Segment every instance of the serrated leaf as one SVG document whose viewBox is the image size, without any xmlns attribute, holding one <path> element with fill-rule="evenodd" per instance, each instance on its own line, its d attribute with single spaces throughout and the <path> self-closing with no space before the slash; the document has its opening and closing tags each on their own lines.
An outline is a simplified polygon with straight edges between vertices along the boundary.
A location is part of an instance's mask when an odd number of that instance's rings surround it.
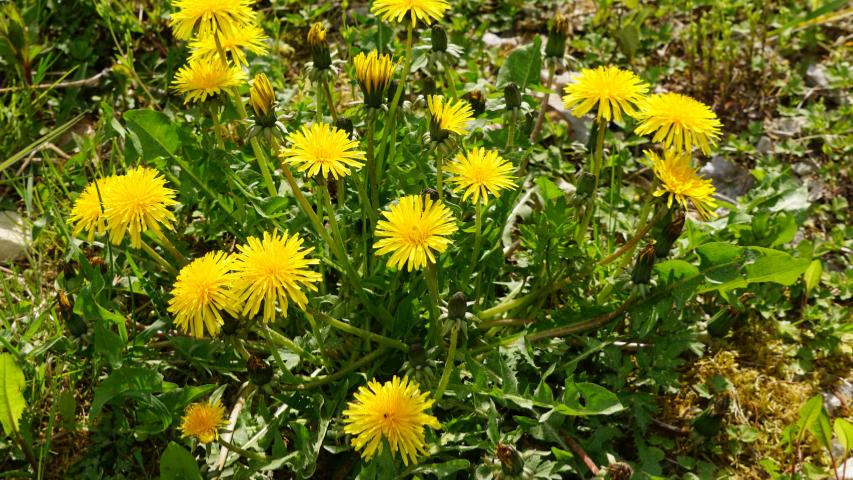
<svg viewBox="0 0 853 480">
<path fill-rule="evenodd" d="M 193 480 L 202 478 L 199 468 L 194 458 L 186 449 L 174 442 L 170 442 L 160 459 L 160 478 L 163 480 Z"/>
<path fill-rule="evenodd" d="M 0 357 L 0 421 L 6 434 L 12 435 L 19 430 L 18 426 L 21 415 L 26 407 L 26 403 L 23 393 L 25 386 L 25 378 L 23 372 L 16 363 L 13 354 L 3 353 Z"/>
</svg>

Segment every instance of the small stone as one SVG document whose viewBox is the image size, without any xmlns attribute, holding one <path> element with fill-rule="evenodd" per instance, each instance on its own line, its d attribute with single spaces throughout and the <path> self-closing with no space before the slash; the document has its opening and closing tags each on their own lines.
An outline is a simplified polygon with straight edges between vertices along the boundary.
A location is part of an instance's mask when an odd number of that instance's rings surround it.
<svg viewBox="0 0 853 480">
<path fill-rule="evenodd" d="M 807 68 L 805 79 L 806 81 L 806 85 L 810 87 L 825 88 L 829 88 L 830 84 L 825 67 L 820 64 L 810 64 Z"/>
<path fill-rule="evenodd" d="M 483 35 L 482 39 L 484 43 L 487 47 L 499 47 L 497 48 L 508 46 L 512 47 L 518 45 L 518 38 L 503 38 L 491 32 L 487 32 Z"/>
<path fill-rule="evenodd" d="M 4 211 L 0 213 L 0 262 L 11 262 L 23 256 L 27 247 L 26 243 L 27 239 L 23 220 L 17 212 L 13 211 Z"/>
<path fill-rule="evenodd" d="M 797 162 L 792 165 L 792 169 L 795 173 L 801 177 L 806 176 L 814 172 L 814 167 L 807 162 Z"/>
<path fill-rule="evenodd" d="M 837 478 L 843 480 L 853 480 L 853 457 L 847 459 L 844 463 L 836 468 Z"/>
<path fill-rule="evenodd" d="M 699 173 L 712 180 L 715 187 L 719 193 L 732 199 L 736 199 L 750 190 L 755 180 L 748 170 L 719 156 L 714 156 L 711 161 L 706 164 L 700 169 Z"/>
<path fill-rule="evenodd" d="M 757 143 L 756 150 L 761 154 L 767 154 L 771 152 L 773 146 L 771 140 L 766 136 L 761 136 Z"/>
<path fill-rule="evenodd" d="M 828 392 L 822 392 L 824 407 L 831 418 L 833 415 L 834 417 L 836 410 L 842 406 L 842 402 L 840 398 L 833 394 Z"/>
</svg>

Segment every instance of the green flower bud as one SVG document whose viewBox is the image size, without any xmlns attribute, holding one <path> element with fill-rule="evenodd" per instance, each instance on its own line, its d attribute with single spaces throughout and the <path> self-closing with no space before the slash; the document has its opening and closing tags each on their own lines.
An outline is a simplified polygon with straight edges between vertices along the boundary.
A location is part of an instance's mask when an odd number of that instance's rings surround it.
<svg viewBox="0 0 853 480">
<path fill-rule="evenodd" d="M 502 474 L 509 476 L 517 476 L 522 474 L 524 470 L 524 460 L 516 449 L 511 445 L 503 443 L 499 443 L 497 446 L 496 452 L 501 464 Z"/>
<path fill-rule="evenodd" d="M 314 68 L 318 70 L 325 70 L 331 66 L 331 55 L 326 36 L 326 28 L 321 22 L 316 22 L 310 29 L 307 36 L 307 43 L 311 52 Z"/>
<path fill-rule="evenodd" d="M 504 90 L 504 94 L 506 109 L 509 110 L 515 109 L 520 107 L 521 103 L 521 94 L 519 89 L 516 84 L 511 82 L 505 86 Z"/>
<path fill-rule="evenodd" d="M 650 281 L 652 271 L 656 258 L 654 241 L 649 243 L 639 251 L 631 277 L 634 284 L 637 285 L 648 284 Z"/>
<path fill-rule="evenodd" d="M 409 359 L 412 366 L 418 367 L 426 365 L 427 357 L 426 352 L 422 343 L 418 342 L 410 344 L 409 351 Z"/>
<path fill-rule="evenodd" d="M 467 307 L 467 300 L 465 294 L 460 291 L 451 296 L 448 302 L 447 311 L 447 315 L 450 320 L 464 320 L 465 318 Z"/>
<path fill-rule="evenodd" d="M 352 121 L 350 118 L 341 116 L 335 123 L 335 126 L 337 129 L 345 131 L 349 137 L 353 137 L 352 136 L 354 130 L 354 126 Z"/>
<path fill-rule="evenodd" d="M 433 24 L 431 31 L 431 41 L 432 51 L 438 53 L 447 51 L 448 41 L 446 32 L 439 24 Z"/>
<path fill-rule="evenodd" d="M 265 360 L 258 356 L 252 355 L 246 360 L 246 366 L 250 381 L 258 386 L 263 386 L 270 382 L 273 376 L 273 368 Z"/>
<path fill-rule="evenodd" d="M 473 114 L 475 118 L 485 112 L 486 106 L 486 102 L 483 93 L 479 90 L 474 90 L 465 94 L 463 97 L 471 106 Z"/>
<path fill-rule="evenodd" d="M 576 191 L 575 193 L 578 197 L 587 198 L 592 195 L 595 185 L 595 177 L 592 173 L 585 171 L 581 171 L 576 178 Z"/>
<path fill-rule="evenodd" d="M 674 214 L 671 212 L 665 217 L 667 222 L 656 237 L 656 254 L 657 258 L 664 258 L 668 256 L 673 245 L 682 233 L 685 222 L 685 216 L 683 211 L 679 209 Z"/>
<path fill-rule="evenodd" d="M 568 18 L 557 12 L 553 25 L 549 32 L 546 45 L 545 53 L 546 57 L 555 58 L 562 58 L 565 52 L 566 41 L 571 29 Z"/>
</svg>

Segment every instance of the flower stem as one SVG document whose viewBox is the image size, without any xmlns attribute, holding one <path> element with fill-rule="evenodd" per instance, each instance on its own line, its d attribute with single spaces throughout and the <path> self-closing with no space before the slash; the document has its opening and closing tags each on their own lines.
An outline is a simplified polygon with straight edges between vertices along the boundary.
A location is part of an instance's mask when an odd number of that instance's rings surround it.
<svg viewBox="0 0 853 480">
<path fill-rule="evenodd" d="M 597 121 L 597 131 L 596 144 L 592 160 L 592 172 L 594 176 L 593 188 L 590 194 L 590 197 L 584 210 L 584 216 L 576 232 L 576 243 L 581 244 L 586 235 L 588 227 L 593 216 L 595 208 L 596 198 L 599 182 L 603 153 L 603 147 L 607 126 L 607 121 L 600 117 Z"/>
<path fill-rule="evenodd" d="M 332 204 L 330 195 L 325 178 L 321 182 L 321 197 L 328 217 L 332 232 L 333 240 L 337 241 L 338 248 L 343 255 L 347 254 L 346 248 L 336 220 L 335 212 Z"/>
<path fill-rule="evenodd" d="M 141 243 L 141 247 L 143 251 L 144 251 L 158 263 L 163 267 L 166 271 L 174 276 L 177 276 L 178 272 L 171 263 L 167 261 L 146 243 L 143 238 L 143 240 Z"/>
<path fill-rule="evenodd" d="M 318 344 L 323 355 L 321 359 L 323 364 L 330 374 L 333 370 L 331 362 L 331 357 L 326 349 L 325 342 L 321 341 L 320 332 L 319 327 L 312 314 L 307 311 L 306 310 L 305 315 L 311 327 L 313 334 Z"/>
<path fill-rule="evenodd" d="M 156 230 L 154 234 L 157 239 L 159 244 L 177 261 L 181 267 L 185 266 L 189 263 L 186 257 L 182 254 L 162 231 Z"/>
<path fill-rule="evenodd" d="M 457 322 L 452 328 L 449 349 L 441 378 L 434 394 L 434 401 L 437 403 L 442 396 L 448 384 L 450 375 L 454 367 L 454 363 L 458 338 L 459 326 Z"/>
<path fill-rule="evenodd" d="M 301 383 L 289 385 L 287 384 L 281 385 L 284 390 L 306 390 L 319 387 L 338 380 L 352 372 L 371 362 L 385 354 L 388 348 L 380 347 L 369 354 L 361 358 L 356 361 L 345 366 L 333 374 L 321 377 L 306 379 Z"/>
<path fill-rule="evenodd" d="M 326 81 L 322 81 L 322 85 L 321 86 L 325 91 L 328 101 L 328 105 L 333 122 L 337 122 L 338 118 L 333 98 L 333 94 L 330 83 Z"/>
<path fill-rule="evenodd" d="M 348 323 L 336 319 L 324 313 L 318 311 L 314 311 L 315 315 L 327 323 L 332 327 L 347 333 L 358 336 L 366 340 L 372 341 L 384 346 L 394 348 L 406 352 L 408 351 L 408 346 L 404 343 L 398 340 L 393 339 L 365 330 Z"/>
<path fill-rule="evenodd" d="M 220 124 L 219 113 L 218 111 L 214 111 L 214 107 L 210 106 L 209 111 L 213 124 L 215 136 L 217 140 L 217 144 L 221 150 L 225 150 L 225 146 L 221 129 L 222 128 Z"/>
<path fill-rule="evenodd" d="M 514 145 L 516 126 L 518 114 L 518 110 L 519 109 L 515 108 L 510 111 L 510 114 L 507 119 L 507 140 L 505 149 L 508 153 L 511 148 L 512 149 Z"/>
<path fill-rule="evenodd" d="M 404 68 L 388 112 L 386 125 L 383 132 L 383 139 L 380 145 L 380 150 L 377 161 L 377 169 L 380 180 L 383 169 L 383 147 L 387 150 L 389 159 L 393 159 L 396 148 L 396 125 L 397 111 L 405 85 L 411 69 L 413 34 L 413 25 L 409 23 L 407 31 L 407 39 Z"/>
<path fill-rule="evenodd" d="M 440 148 L 436 150 L 436 171 L 437 189 L 440 201 L 443 201 L 444 197 L 443 180 L 443 168 L 444 154 Z"/>
<path fill-rule="evenodd" d="M 368 142 L 367 151 L 367 170 L 366 172 L 367 178 L 366 182 L 368 186 L 370 195 L 371 205 L 378 205 L 378 188 L 375 153 L 374 149 L 375 145 L 375 127 L 376 111 L 370 108 L 367 115 L 367 138 Z"/>
<path fill-rule="evenodd" d="M 475 232 L 474 243 L 471 260 L 465 275 L 462 280 L 467 282 L 474 271 L 479 258 L 480 251 L 482 240 L 482 202 L 478 200 L 475 204 Z"/>
<path fill-rule="evenodd" d="M 300 347 L 289 338 L 267 325 L 263 325 L 258 327 L 269 342 L 275 345 L 289 349 L 298 355 L 315 364 L 320 363 L 314 355 Z"/>
<path fill-rule="evenodd" d="M 268 460 L 266 456 L 240 448 L 235 445 L 229 441 L 227 441 L 223 438 L 220 438 L 218 442 L 229 450 L 234 452 L 246 458 L 257 461 L 265 462 Z"/>
<path fill-rule="evenodd" d="M 434 263 L 428 263 L 424 271 L 426 284 L 429 292 L 431 312 L 430 313 L 431 317 L 429 327 L 430 338 L 434 346 L 440 342 L 439 333 L 439 304 L 438 287 L 437 268 Z"/>
<path fill-rule="evenodd" d="M 551 88 L 556 69 L 556 62 L 550 62 L 548 75 L 545 86 L 546 91 L 543 95 L 540 105 L 540 110 L 533 130 L 529 138 L 531 144 L 536 142 L 541 131 L 546 113 L 551 92 Z"/>
<path fill-rule="evenodd" d="M 454 101 L 458 99 L 457 89 L 455 83 L 455 77 L 453 68 L 449 65 L 444 65 L 444 71 L 447 84 L 450 90 L 451 96 Z"/>
<path fill-rule="evenodd" d="M 636 245 L 656 223 L 660 221 L 665 216 L 667 209 L 662 207 L 649 222 L 644 225 L 643 226 L 642 221 L 633 237 L 621 247 L 610 255 L 599 261 L 599 265 L 606 266 L 630 250 L 633 251 L 633 249 Z"/>
</svg>

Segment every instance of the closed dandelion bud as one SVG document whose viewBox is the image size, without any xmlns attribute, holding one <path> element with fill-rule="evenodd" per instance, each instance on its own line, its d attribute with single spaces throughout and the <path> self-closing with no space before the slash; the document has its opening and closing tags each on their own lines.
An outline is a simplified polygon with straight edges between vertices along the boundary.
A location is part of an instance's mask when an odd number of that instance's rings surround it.
<svg viewBox="0 0 853 480">
<path fill-rule="evenodd" d="M 67 295 L 65 291 L 61 290 L 57 294 L 57 302 L 60 316 L 65 322 L 71 334 L 76 337 L 79 337 L 86 333 L 87 329 L 86 325 L 80 316 L 73 314 L 73 304 Z"/>
<path fill-rule="evenodd" d="M 465 294 L 460 291 L 452 295 L 448 301 L 447 312 L 448 318 L 451 320 L 464 320 L 467 308 L 467 300 Z"/>
<path fill-rule="evenodd" d="M 463 97 L 471 106 L 473 117 L 477 117 L 485 112 L 486 104 L 484 96 L 481 90 L 474 90 L 465 94 Z"/>
<path fill-rule="evenodd" d="M 652 270 L 656 259 L 655 246 L 654 242 L 650 242 L 639 251 L 631 277 L 634 284 L 639 285 L 647 284 L 650 282 Z"/>
<path fill-rule="evenodd" d="M 396 80 L 392 80 L 386 93 L 386 101 L 388 104 L 392 103 L 398 87 L 398 83 Z M 401 94 L 401 103 L 406 97 L 406 87 L 404 84 Z"/>
<path fill-rule="evenodd" d="M 221 327 L 221 332 L 225 335 L 232 335 L 237 332 L 240 326 L 239 320 L 225 311 L 222 312 L 223 323 Z"/>
<path fill-rule="evenodd" d="M 503 443 L 498 443 L 496 452 L 501 464 L 502 474 L 509 476 L 517 476 L 523 473 L 524 469 L 524 460 L 516 449 L 511 445 Z"/>
<path fill-rule="evenodd" d="M 346 132 L 348 137 L 352 137 L 354 129 L 353 121 L 349 118 L 341 116 L 335 123 L 335 127 L 340 130 Z"/>
<path fill-rule="evenodd" d="M 419 342 L 415 342 L 410 345 L 409 350 L 409 359 L 412 366 L 416 367 L 420 367 L 425 365 L 427 360 L 427 356 L 423 344 Z"/>
<path fill-rule="evenodd" d="M 669 222 L 665 225 L 660 233 L 657 237 L 655 246 L 657 258 L 663 258 L 667 257 L 673 245 L 682 233 L 685 222 L 685 216 L 683 210 L 679 209 L 675 213 L 667 215 Z"/>
<path fill-rule="evenodd" d="M 630 465 L 622 462 L 616 462 L 609 465 L 607 469 L 608 478 L 612 480 L 630 480 L 633 476 L 634 471 Z"/>
<path fill-rule="evenodd" d="M 576 180 L 576 194 L 578 197 L 587 198 L 592 194 L 595 187 L 595 176 L 589 172 L 585 171 L 581 171 Z"/>
<path fill-rule="evenodd" d="M 255 76 L 250 87 L 250 104 L 255 116 L 255 122 L 262 127 L 273 127 L 277 121 L 275 113 L 275 93 L 269 79 L 262 73 Z"/>
<path fill-rule="evenodd" d="M 273 376 L 273 368 L 262 358 L 256 355 L 251 355 L 246 362 L 246 366 L 249 378 L 251 382 L 258 386 L 263 386 L 270 382 Z"/>
<path fill-rule="evenodd" d="M 439 199 L 439 194 L 437 190 L 433 188 L 428 187 L 423 190 L 421 194 L 423 196 L 428 196 L 431 200 L 435 201 Z"/>
<path fill-rule="evenodd" d="M 390 56 L 386 54 L 380 55 L 375 49 L 367 54 L 362 52 L 356 55 L 353 60 L 356 75 L 356 79 L 363 93 L 365 106 L 369 108 L 380 108 L 385 100 L 386 92 L 393 92 L 392 82 L 392 78 L 395 68 Z"/>
<path fill-rule="evenodd" d="M 571 29 L 568 18 L 560 13 L 557 13 L 554 19 L 554 23 L 549 31 L 545 51 L 546 57 L 557 58 L 562 58 L 565 51 L 565 45 Z"/>
<path fill-rule="evenodd" d="M 505 86 L 504 91 L 504 95 L 506 107 L 507 110 L 518 109 L 521 105 L 521 94 L 518 86 L 512 82 Z"/>
<path fill-rule="evenodd" d="M 307 43 L 312 55 L 314 69 L 321 70 L 328 69 L 331 65 L 331 55 L 326 36 L 326 28 L 321 22 L 316 22 L 310 29 L 307 36 Z"/>
<path fill-rule="evenodd" d="M 438 24 L 433 24 L 431 31 L 431 41 L 432 51 L 437 53 L 446 52 L 448 44 L 447 34 L 445 30 Z"/>
</svg>

